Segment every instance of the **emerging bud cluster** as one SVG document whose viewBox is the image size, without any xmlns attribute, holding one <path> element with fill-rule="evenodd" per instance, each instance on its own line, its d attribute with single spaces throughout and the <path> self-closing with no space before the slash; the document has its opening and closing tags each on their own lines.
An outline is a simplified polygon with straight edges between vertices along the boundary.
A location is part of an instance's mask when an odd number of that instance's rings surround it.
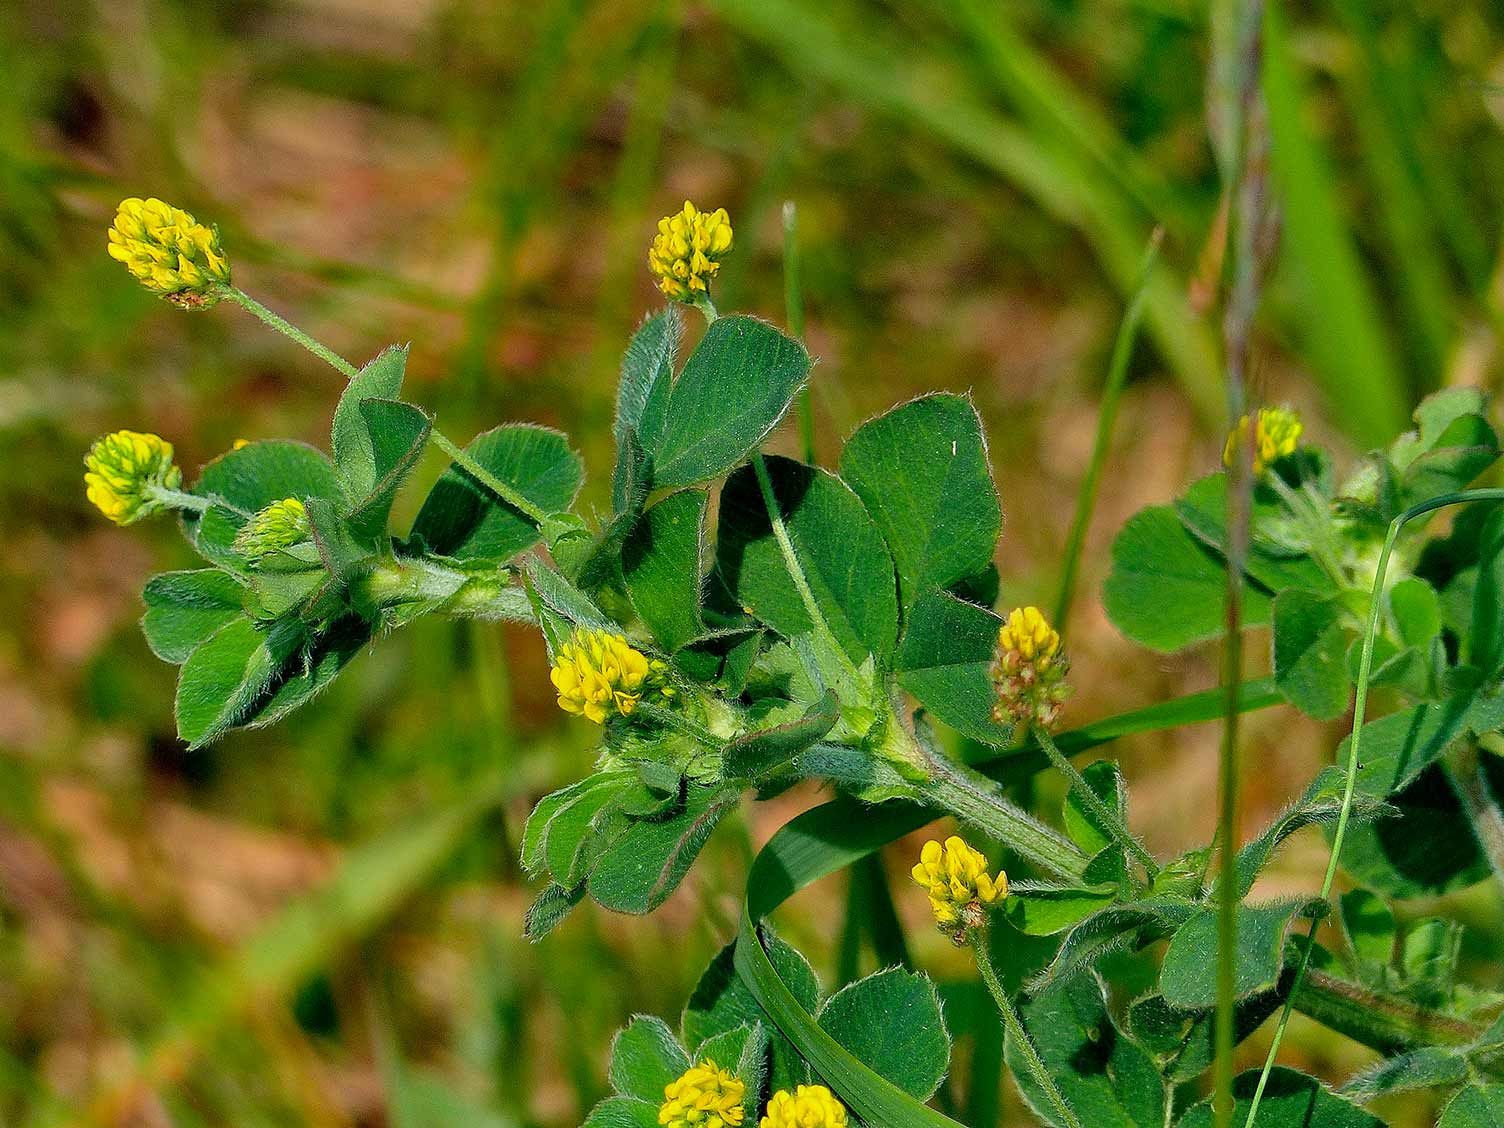
<svg viewBox="0 0 1504 1128">
<path fill-rule="evenodd" d="M 758 1128 L 847 1128 L 848 1120 L 845 1108 L 829 1089 L 822 1085 L 798 1085 L 795 1091 L 778 1090 L 768 1102 L 765 1113 Z"/>
<path fill-rule="evenodd" d="M 109 236 L 108 254 L 122 263 L 146 289 L 184 308 L 206 308 L 218 301 L 215 287 L 230 285 L 230 262 L 221 249 L 218 229 L 198 223 L 191 214 L 157 199 L 127 198 L 120 203 Z"/>
<path fill-rule="evenodd" d="M 658 280 L 659 289 L 672 301 L 691 302 L 708 293 L 710 282 L 718 272 L 720 259 L 732 249 L 733 233 L 728 214 L 724 208 L 708 213 L 700 211 L 687 200 L 681 212 L 661 219 L 648 256 L 649 269 Z"/>
<path fill-rule="evenodd" d="M 1062 704 L 1070 693 L 1066 678 L 1070 663 L 1061 648 L 1060 637 L 1036 606 L 1013 609 L 999 630 L 997 645 L 991 671 L 995 695 L 994 719 L 1001 723 L 1009 722 L 1052 728 L 1058 719 Z"/>
<path fill-rule="evenodd" d="M 664 1128 L 735 1128 L 743 1123 L 745 1084 L 730 1072 L 717 1066 L 713 1060 L 705 1059 L 665 1087 L 665 1100 L 659 1109 L 658 1122 Z"/>
<path fill-rule="evenodd" d="M 128 525 L 166 506 L 151 493 L 153 487 L 175 490 L 181 486 L 181 472 L 174 462 L 174 450 L 171 444 L 154 434 L 121 430 L 99 438 L 93 443 L 85 458 L 85 481 L 87 497 L 108 519 L 119 525 Z"/>
<path fill-rule="evenodd" d="M 1294 453 L 1304 428 L 1299 416 L 1288 408 L 1260 408 L 1253 426 L 1252 451 L 1252 469 L 1255 476 L 1262 475 L 1271 464 Z M 1223 459 L 1224 465 L 1231 468 L 1244 444 L 1249 442 L 1250 416 L 1244 414 L 1224 444 Z"/>
<path fill-rule="evenodd" d="M 951 836 L 942 844 L 934 840 L 926 842 L 922 849 L 920 860 L 911 870 L 913 881 L 927 892 L 934 917 L 939 928 L 961 944 L 967 932 L 981 927 L 985 922 L 985 908 L 1006 897 L 1009 889 L 1006 874 L 1000 870 L 995 879 L 987 873 L 987 859 L 958 836 Z"/>
<path fill-rule="evenodd" d="M 627 642 L 624 636 L 603 630 L 582 628 L 556 653 L 551 674 L 559 706 L 568 712 L 602 724 L 612 714 L 628 716 L 635 712 L 644 692 L 655 691 L 668 701 L 677 692 L 667 679 L 667 667 L 663 662 L 649 659 Z"/>
<path fill-rule="evenodd" d="M 235 549 L 251 563 L 258 563 L 309 538 L 310 528 L 303 501 L 294 497 L 289 497 L 272 503 L 255 513 L 237 533 L 234 543 Z"/>
</svg>

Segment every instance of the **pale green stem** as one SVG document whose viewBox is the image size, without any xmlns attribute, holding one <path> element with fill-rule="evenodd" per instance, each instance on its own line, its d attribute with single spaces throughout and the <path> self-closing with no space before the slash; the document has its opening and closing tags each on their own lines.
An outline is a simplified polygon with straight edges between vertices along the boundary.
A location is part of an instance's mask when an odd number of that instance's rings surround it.
<svg viewBox="0 0 1504 1128">
<path fill-rule="evenodd" d="M 1081 1123 L 1059 1089 L 1028 1034 L 1014 1005 L 1007 995 L 992 964 L 988 947 L 988 929 L 980 928 L 972 931 L 970 935 L 972 949 L 981 975 L 1001 1014 L 1008 1038 L 1015 1050 L 1024 1060 L 1027 1070 L 1041 1089 L 1066 1128 L 1082 1128 Z"/>
<path fill-rule="evenodd" d="M 1405 524 L 1415 518 L 1451 505 L 1485 501 L 1504 501 L 1504 489 L 1493 488 L 1451 493 L 1417 504 L 1396 517 L 1390 524 L 1375 572 L 1366 627 L 1364 632 L 1356 687 L 1353 724 L 1345 773 L 1343 800 L 1320 893 L 1322 900 L 1329 899 L 1334 883 L 1355 792 L 1374 648 L 1388 563 L 1398 536 Z M 1309 963 L 1319 919 L 1312 919 L 1290 992 L 1282 1011 L 1250 1107 L 1244 1128 L 1252 1128 L 1271 1072 Z"/>
<path fill-rule="evenodd" d="M 216 495 L 202 496 L 185 491 L 150 484 L 145 491 L 154 499 L 171 508 L 199 513 L 203 513 L 212 508 L 223 508 L 247 520 L 253 515 L 242 508 L 233 505 Z"/>
<path fill-rule="evenodd" d="M 356 376 L 359 372 L 355 366 L 321 343 L 242 291 L 232 286 L 226 286 L 217 291 L 223 298 L 240 306 L 272 328 L 293 340 L 349 378 Z"/>
<path fill-rule="evenodd" d="M 536 524 L 541 525 L 547 518 L 546 512 L 528 499 L 513 487 L 502 481 L 479 464 L 474 459 L 437 429 L 432 429 L 431 434 L 432 441 L 458 465 L 493 493 L 501 500 L 521 512 Z"/>
<path fill-rule="evenodd" d="M 782 512 L 776 497 L 763 455 L 758 451 L 752 454 L 752 462 L 768 514 L 773 533 L 791 578 L 814 628 L 825 632 L 827 637 L 831 637 L 829 627 L 821 611 L 795 552 L 793 544 L 784 522 Z"/>
<path fill-rule="evenodd" d="M 1151 882 L 1158 876 L 1159 868 L 1153 856 L 1137 841 L 1118 816 L 1106 806 L 1074 765 L 1060 750 L 1047 730 L 1036 726 L 1031 732 L 1055 768 L 1065 775 L 1072 788 L 1097 821 L 1119 846 L 1140 862 Z"/>
<path fill-rule="evenodd" d="M 1106 458 L 1146 300 L 1149 279 L 1156 262 L 1164 230 L 1157 226 L 1151 236 L 1139 269 L 1138 279 L 1122 318 L 1114 344 L 1107 381 L 1102 396 L 1094 445 L 1085 475 L 1080 485 L 1074 517 L 1068 538 L 1053 622 L 1063 638 L 1074 597 L 1078 568 L 1096 499 L 1101 472 Z"/>
</svg>

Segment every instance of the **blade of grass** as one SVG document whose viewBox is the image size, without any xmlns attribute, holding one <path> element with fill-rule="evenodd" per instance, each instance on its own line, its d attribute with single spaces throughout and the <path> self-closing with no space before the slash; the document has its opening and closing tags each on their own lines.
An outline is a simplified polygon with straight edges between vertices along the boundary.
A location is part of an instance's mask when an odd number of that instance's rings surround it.
<svg viewBox="0 0 1504 1128">
<path fill-rule="evenodd" d="M 1272 164 L 1282 206 L 1285 230 L 1284 253 L 1296 291 L 1292 312 L 1301 325 L 1304 346 L 1326 397 L 1330 415 L 1361 444 L 1377 446 L 1405 427 L 1410 391 L 1393 355 L 1370 279 L 1363 268 L 1344 217 L 1345 210 L 1326 154 L 1322 151 L 1311 128 L 1280 5 L 1272 2 L 1266 9 L 1263 77 L 1271 137 Z"/>
<path fill-rule="evenodd" d="M 1036 139 L 1028 130 L 994 112 L 982 98 L 957 90 L 957 83 L 936 81 L 933 66 L 919 66 L 914 46 L 884 43 L 867 31 L 833 23 L 826 10 L 794 0 L 713 0 L 712 8 L 739 29 L 778 50 L 793 71 L 818 76 L 874 110 L 922 130 L 1003 177 L 1033 199 L 1049 215 L 1079 232 L 1095 253 L 1106 275 L 1126 296 L 1135 288 L 1146 226 L 1135 205 L 1098 178 L 1084 175 L 1059 159 L 1057 151 Z M 1147 285 L 1145 318 L 1163 355 L 1193 404 L 1207 421 L 1220 419 L 1216 355 L 1208 329 L 1187 304 L 1185 282 L 1161 265 Z"/>
<path fill-rule="evenodd" d="M 1107 379 L 1102 393 L 1096 434 L 1088 466 L 1079 488 L 1076 508 L 1067 542 L 1053 620 L 1056 630 L 1064 637 L 1074 595 L 1079 562 L 1096 499 L 1101 471 L 1106 459 L 1122 393 L 1143 313 L 1147 281 L 1157 259 L 1163 232 L 1163 227 L 1155 229 L 1144 253 L 1139 272 L 1139 282 L 1128 301 L 1114 342 Z"/>
<path fill-rule="evenodd" d="M 781 211 L 783 235 L 785 307 L 788 332 L 796 339 L 803 343 L 805 324 L 801 282 L 796 203 L 790 199 L 783 203 Z M 815 428 L 810 386 L 806 384 L 798 393 L 797 404 L 803 459 L 808 464 L 815 465 Z"/>
</svg>

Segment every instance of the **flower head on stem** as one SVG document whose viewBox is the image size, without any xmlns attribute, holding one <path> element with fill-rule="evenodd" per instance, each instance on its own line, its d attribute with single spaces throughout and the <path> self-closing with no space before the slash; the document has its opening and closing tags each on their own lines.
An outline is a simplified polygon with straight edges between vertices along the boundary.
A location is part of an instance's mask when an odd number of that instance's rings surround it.
<svg viewBox="0 0 1504 1128">
<path fill-rule="evenodd" d="M 252 563 L 258 563 L 305 540 L 310 537 L 310 525 L 303 502 L 295 497 L 289 497 L 271 503 L 255 513 L 237 533 L 234 543 L 235 550 Z"/>
<path fill-rule="evenodd" d="M 924 843 L 919 862 L 910 870 L 914 882 L 926 891 L 937 926 L 959 944 L 964 943 L 966 934 L 984 926 L 986 907 L 1006 898 L 1008 891 L 1007 875 L 1000 870 L 995 879 L 987 873 L 987 858 L 958 836 L 951 836 L 943 843 L 933 840 Z"/>
<path fill-rule="evenodd" d="M 1014 608 L 999 629 L 994 659 L 991 669 L 995 698 L 993 719 L 1050 729 L 1058 720 L 1062 704 L 1070 692 L 1066 679 L 1070 663 L 1061 647 L 1060 637 L 1037 607 Z"/>
<path fill-rule="evenodd" d="M 658 288 L 671 300 L 693 304 L 703 297 L 708 297 L 709 285 L 719 270 L 719 260 L 732 249 L 733 233 L 728 214 L 723 207 L 711 212 L 701 211 L 687 200 L 682 210 L 659 221 L 658 232 L 649 250 L 648 263 L 651 272 L 658 280 Z"/>
<path fill-rule="evenodd" d="M 659 1110 L 658 1123 L 665 1128 L 735 1128 L 743 1122 L 745 1114 L 743 1103 L 746 1084 L 730 1072 L 721 1068 L 711 1059 L 704 1059 L 665 1087 L 665 1099 Z"/>
<path fill-rule="evenodd" d="M 217 228 L 199 223 L 191 214 L 159 199 L 130 197 L 120 203 L 108 236 L 108 253 L 123 264 L 147 290 L 185 309 L 205 309 L 219 301 L 221 288 L 230 286 L 230 263 L 222 249 Z"/>
<path fill-rule="evenodd" d="M 635 712 L 645 692 L 653 689 L 666 700 L 675 696 L 674 686 L 668 682 L 666 664 L 651 659 L 628 643 L 623 635 L 599 629 L 581 629 L 555 654 L 551 675 L 560 708 L 600 724 L 613 715 L 629 716 Z"/>
<path fill-rule="evenodd" d="M 758 1128 L 847 1128 L 848 1120 L 845 1107 L 828 1088 L 822 1085 L 798 1085 L 793 1092 L 783 1088 L 771 1096 Z"/>
<path fill-rule="evenodd" d="M 1255 477 L 1260 476 L 1273 463 L 1296 452 L 1303 429 L 1301 419 L 1293 410 L 1284 407 L 1260 408 L 1252 425 L 1252 467 Z M 1243 445 L 1250 442 L 1250 416 L 1243 415 L 1228 437 L 1223 450 L 1223 464 L 1231 469 Z"/>
<path fill-rule="evenodd" d="M 104 436 L 93 443 L 85 458 L 85 481 L 87 497 L 108 519 L 119 525 L 128 525 L 167 506 L 154 494 L 154 488 L 177 490 L 181 484 L 181 470 L 174 464 L 174 446 L 155 434 L 121 430 Z"/>
</svg>

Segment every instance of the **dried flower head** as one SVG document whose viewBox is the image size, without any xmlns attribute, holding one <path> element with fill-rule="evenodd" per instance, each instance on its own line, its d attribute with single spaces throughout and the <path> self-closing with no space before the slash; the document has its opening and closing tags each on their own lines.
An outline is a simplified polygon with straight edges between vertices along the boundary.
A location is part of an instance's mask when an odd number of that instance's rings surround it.
<svg viewBox="0 0 1504 1128">
<path fill-rule="evenodd" d="M 732 227 L 726 210 L 722 208 L 710 213 L 700 211 L 687 200 L 682 211 L 659 220 L 658 231 L 649 251 L 648 263 L 661 291 L 672 301 L 691 302 L 708 293 L 710 282 L 718 272 L 720 259 L 731 250 L 733 239 Z"/>
<path fill-rule="evenodd" d="M 719 1068 L 713 1060 L 705 1059 L 665 1087 L 665 1100 L 659 1109 L 658 1123 L 665 1128 L 733 1128 L 743 1123 L 745 1084 L 729 1071 Z"/>
<path fill-rule="evenodd" d="M 192 215 L 159 199 L 127 198 L 120 203 L 109 233 L 108 253 L 123 264 L 146 289 L 186 309 L 206 308 L 219 300 L 217 287 L 230 285 L 230 264 L 221 247 L 218 229 L 198 223 Z"/>
<path fill-rule="evenodd" d="M 1062 704 L 1070 692 L 1066 679 L 1070 663 L 1061 648 L 1060 637 L 1037 607 L 1014 608 L 999 629 L 997 646 L 991 670 L 995 695 L 994 718 L 1000 722 L 1012 722 L 1051 728 L 1058 719 Z"/>
<path fill-rule="evenodd" d="M 234 544 L 236 551 L 253 563 L 258 563 L 278 552 L 285 550 L 310 538 L 310 526 L 303 502 L 294 496 L 271 503 L 258 511 L 242 526 L 236 536 Z"/>
<path fill-rule="evenodd" d="M 1288 408 L 1259 408 L 1254 426 L 1253 445 L 1253 474 L 1259 477 L 1273 462 L 1295 453 L 1303 430 L 1303 425 L 1298 415 Z M 1249 441 L 1250 417 L 1244 414 L 1224 444 L 1223 459 L 1224 465 L 1231 469 L 1243 444 Z"/>
<path fill-rule="evenodd" d="M 772 1096 L 760 1121 L 760 1128 L 848 1128 L 847 1110 L 828 1088 L 822 1085 L 799 1085 L 793 1093 L 781 1089 Z"/>
<path fill-rule="evenodd" d="M 173 446 L 155 434 L 121 430 L 99 438 L 93 443 L 85 459 L 85 480 L 87 497 L 109 520 L 120 525 L 127 525 L 165 507 L 163 502 L 153 495 L 153 487 L 177 490 L 181 484 L 181 471 L 174 463 Z"/>
<path fill-rule="evenodd" d="M 643 693 L 652 689 L 668 700 L 675 695 L 675 689 L 668 680 L 666 664 L 657 660 L 650 660 L 627 642 L 624 636 L 603 630 L 580 628 L 555 655 L 551 678 L 557 692 L 558 705 L 566 711 L 602 724 L 612 714 L 627 716 L 635 712 Z"/>
<path fill-rule="evenodd" d="M 980 927 L 984 921 L 984 909 L 1007 896 L 1008 886 L 1006 874 L 1000 870 L 995 880 L 987 873 L 987 859 L 958 836 L 950 836 L 943 844 L 935 840 L 927 841 L 922 849 L 920 860 L 911 871 L 913 881 L 927 892 L 937 925 L 960 942 L 967 930 Z"/>
</svg>

